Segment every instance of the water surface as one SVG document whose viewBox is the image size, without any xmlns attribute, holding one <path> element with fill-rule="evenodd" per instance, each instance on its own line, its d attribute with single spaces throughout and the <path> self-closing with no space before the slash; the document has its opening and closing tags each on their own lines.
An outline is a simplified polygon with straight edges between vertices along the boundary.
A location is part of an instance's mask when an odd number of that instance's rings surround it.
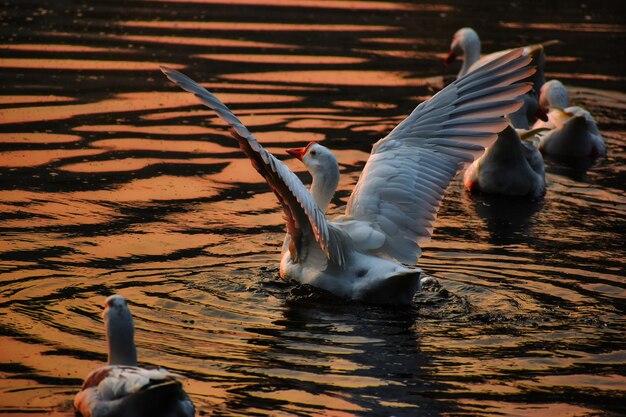
<svg viewBox="0 0 626 417">
<path fill-rule="evenodd" d="M 626 409 L 617 399 L 626 392 L 626 281 L 624 277 L 626 90 L 623 50 L 626 38 L 617 2 L 573 6 L 557 3 L 549 10 L 542 1 L 497 5 L 484 1 L 435 3 L 292 0 L 238 2 L 211 0 L 48 2 L 34 0 L 6 3 L 0 16 L 0 414 L 72 416 L 71 402 L 85 375 L 107 359 L 101 316 L 104 297 L 118 292 L 130 299 L 141 363 L 167 367 L 187 377 L 185 384 L 201 415 L 361 416 L 518 415 L 553 416 L 621 415 Z M 331 210 L 341 212 L 375 141 L 382 137 L 418 104 L 439 90 L 459 68 L 444 68 L 442 62 L 455 29 L 471 24 L 482 36 L 484 52 L 553 39 L 562 41 L 548 50 L 547 78 L 560 78 L 570 89 L 573 101 L 593 112 L 607 142 L 608 156 L 599 160 L 567 161 L 546 159 L 548 194 L 539 201 L 468 196 L 457 177 L 445 197 L 432 241 L 424 246 L 420 266 L 443 286 L 417 295 L 413 308 L 393 309 L 344 302 L 279 280 L 277 268 L 284 227 L 276 199 L 211 112 L 167 81 L 157 69 L 160 64 L 179 69 L 206 85 L 234 110 L 263 143 L 308 181 L 303 167 L 283 152 L 316 139 L 336 151 L 343 177 Z"/>
</svg>

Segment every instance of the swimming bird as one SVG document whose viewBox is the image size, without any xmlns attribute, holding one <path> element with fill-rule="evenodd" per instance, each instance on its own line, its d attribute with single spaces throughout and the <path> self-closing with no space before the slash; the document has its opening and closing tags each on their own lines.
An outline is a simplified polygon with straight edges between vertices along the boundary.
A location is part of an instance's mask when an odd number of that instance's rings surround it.
<svg viewBox="0 0 626 417">
<path fill-rule="evenodd" d="M 524 140 L 533 137 L 537 131 L 518 132 L 513 127 L 509 126 L 499 134 L 495 143 L 488 148 L 482 156 L 474 161 L 466 170 L 464 174 L 464 186 L 472 193 L 478 191 L 488 194 L 495 194 L 519 196 L 541 197 L 545 192 L 545 174 L 543 158 L 537 147 L 537 142 Z"/>
<path fill-rule="evenodd" d="M 547 121 L 538 120 L 533 127 L 550 129 L 548 131 L 539 135 L 540 140 L 539 149 L 546 154 L 574 157 L 593 157 L 606 155 L 606 147 L 602 136 L 593 117 L 587 110 L 577 106 L 569 106 L 569 94 L 566 87 L 559 80 L 550 80 L 541 87 L 540 102 L 542 106 L 550 108 Z"/>
<path fill-rule="evenodd" d="M 481 56 L 481 42 L 476 30 L 467 26 L 456 31 L 452 39 L 449 52 L 445 59 L 445 64 L 451 64 L 458 56 L 463 58 L 462 66 L 456 78 L 463 76 L 490 61 L 510 52 L 513 49 L 508 49 L 495 52 Z M 536 72 L 532 76 L 530 80 L 533 84 L 533 88 L 538 96 L 541 88 L 545 81 L 544 71 L 545 61 L 544 47 L 560 43 L 556 40 L 551 40 L 542 43 L 529 45 L 522 47 L 524 55 L 531 57 L 532 63 L 536 68 Z"/>
<path fill-rule="evenodd" d="M 420 105 L 385 137 L 374 144 L 371 154 L 349 199 L 345 213 L 332 221 L 326 219 L 325 212 L 336 190 L 339 179 L 338 163 L 332 152 L 319 143 L 312 142 L 303 148 L 288 150 L 303 162 L 312 176 L 310 191 L 285 164 L 266 151 L 239 119 L 216 97 L 185 75 L 167 68 L 161 68 L 167 77 L 183 89 L 192 93 L 233 128 L 231 132 L 256 169 L 265 179 L 278 198 L 286 219 L 287 235 L 284 241 L 279 271 L 283 278 L 318 287 L 344 298 L 379 304 L 410 304 L 420 285 L 420 268 L 414 267 L 421 252 L 419 243 L 430 240 L 437 212 L 448 184 L 465 162 L 470 162 L 495 140 L 497 135 L 508 123 L 502 116 L 518 109 L 521 104 L 518 98 L 532 87 L 527 83 L 515 83 L 531 75 L 534 69 L 527 66 L 530 61 L 519 49 L 508 53 L 454 82 Z"/>
<path fill-rule="evenodd" d="M 536 119 L 547 120 L 547 116 L 543 108 L 539 106 L 538 100 L 540 89 L 545 82 L 544 73 L 545 59 L 544 46 L 553 44 L 557 41 L 549 41 L 541 44 L 530 45 L 523 47 L 523 53 L 532 59 L 531 63 L 536 67 L 536 71 L 529 79 L 533 84 L 533 89 L 523 96 L 523 104 L 521 108 L 507 116 L 514 127 L 520 129 L 529 129 Z M 477 68 L 511 51 L 511 49 L 499 51 L 481 57 L 481 41 L 475 30 L 469 27 L 465 27 L 458 30 L 454 35 L 450 46 L 450 50 L 445 60 L 446 65 L 450 64 L 458 57 L 463 57 L 462 66 L 456 78 L 471 72 Z"/>
<path fill-rule="evenodd" d="M 105 300 L 104 318 L 109 349 L 108 354 L 108 365 L 96 369 L 87 376 L 80 391 L 75 397 L 74 406 L 76 412 L 84 417 L 138 417 L 143 416 L 166 417 L 190 417 L 195 415 L 194 405 L 184 391 L 177 375 L 162 368 L 148 369 L 137 366 L 137 354 L 134 339 L 134 328 L 133 319 L 125 298 L 120 295 L 112 295 Z"/>
</svg>

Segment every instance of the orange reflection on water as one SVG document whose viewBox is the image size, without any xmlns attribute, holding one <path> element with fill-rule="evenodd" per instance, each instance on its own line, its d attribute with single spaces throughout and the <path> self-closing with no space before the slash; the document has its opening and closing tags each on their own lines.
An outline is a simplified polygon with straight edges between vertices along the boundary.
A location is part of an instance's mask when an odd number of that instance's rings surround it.
<svg viewBox="0 0 626 417">
<path fill-rule="evenodd" d="M 342 9 L 369 10 L 412 10 L 437 11 L 449 11 L 453 9 L 449 6 L 425 5 L 416 6 L 406 3 L 394 3 L 375 1 L 353 1 L 348 0 L 344 1 L 330 0 L 272 0 L 270 3 L 259 0 L 239 0 L 235 3 L 230 0 L 156 0 L 160 2 L 171 3 L 191 3 L 214 4 L 221 4 L 241 6 L 245 5 L 275 7 L 294 7 L 317 8 Z"/>
<path fill-rule="evenodd" d="M 135 42 L 141 42 L 165 44 L 178 45 L 188 45 L 212 47 L 247 48 L 282 48 L 295 49 L 300 48 L 296 45 L 273 43 L 249 41 L 244 40 L 217 38 L 184 37 L 172 36 L 159 36 L 137 35 L 121 35 L 114 38 Z"/>
<path fill-rule="evenodd" d="M 546 78 L 557 79 L 579 79 L 588 80 L 611 81 L 621 81 L 626 80 L 626 77 L 614 76 L 607 75 L 601 74 L 595 74 L 573 73 L 575 72 L 568 73 L 546 72 Z"/>
<path fill-rule="evenodd" d="M 592 32 L 597 32 L 622 33 L 626 33 L 626 26 L 618 24 L 584 23 L 580 22 L 572 23 L 530 23 L 526 22 L 522 23 L 512 22 L 500 22 L 500 26 L 511 29 L 521 29 L 525 30 L 530 29 L 534 29 L 554 31 Z"/>
<path fill-rule="evenodd" d="M 170 125 L 148 126 L 120 125 L 84 125 L 73 128 L 72 130 L 80 132 L 123 132 L 134 133 L 157 134 L 185 135 L 206 134 L 215 134 L 217 130 L 206 128 L 201 126 L 187 125 Z"/>
<path fill-rule="evenodd" d="M 288 123 L 287 127 L 294 129 L 328 128 L 341 129 L 348 129 L 353 127 L 356 125 L 361 125 L 367 122 L 380 122 L 380 118 L 370 117 L 344 117 L 329 115 L 324 115 L 323 118 L 314 116 L 308 117 L 302 117 L 297 120 Z"/>
<path fill-rule="evenodd" d="M 210 174 L 206 176 L 210 182 L 218 184 L 224 184 L 241 183 L 250 184 L 265 183 L 265 181 L 253 167 L 248 159 L 238 159 L 232 160 L 228 166 L 219 172 L 214 174 Z M 300 161 L 286 160 L 287 165 L 295 172 L 301 172 L 306 170 Z M 278 156 L 278 152 L 272 152 L 273 154 Z"/>
<path fill-rule="evenodd" d="M 292 389 L 290 390 L 281 390 L 270 392 L 264 392 L 260 391 L 254 392 L 250 392 L 249 394 L 260 398 L 277 400 L 281 401 L 285 401 L 289 404 L 286 408 L 295 411 L 299 410 L 298 404 L 307 405 L 307 406 L 320 407 L 318 416 L 333 416 L 337 417 L 346 416 L 352 416 L 352 413 L 346 414 L 337 414 L 336 410 L 358 412 L 366 410 L 358 405 L 348 401 L 348 395 L 337 393 L 332 393 L 335 395 L 318 394 L 314 394 L 304 391 Z"/>
<path fill-rule="evenodd" d="M 129 138 L 118 138 L 114 139 L 100 140 L 91 143 L 91 146 L 98 148 L 105 148 L 109 150 L 143 150 L 167 152 L 204 153 L 216 154 L 221 153 L 232 152 L 232 149 L 225 148 L 218 144 L 208 141 L 191 141 L 169 140 Z"/>
<path fill-rule="evenodd" d="M 149 71 L 157 69 L 162 63 L 147 62 L 141 61 L 124 61 L 102 60 L 63 59 L 47 59 L 25 58 L 2 58 L 0 61 L 0 68 L 48 69 L 81 70 L 85 70 L 104 71 L 102 70 L 113 71 L 119 70 L 126 71 Z M 182 65 L 172 64 L 165 64 L 173 68 L 182 69 Z"/>
<path fill-rule="evenodd" d="M 256 54 L 244 55 L 246 54 L 203 54 L 193 56 L 198 58 L 223 61 L 234 62 L 259 63 L 272 63 L 288 65 L 289 64 L 356 64 L 369 61 L 365 58 L 330 56 L 317 56 L 311 55 L 307 56 L 299 55 L 278 55 Z"/>
<path fill-rule="evenodd" d="M 27 205 L 20 207 L 21 212 L 26 213 L 33 216 L 27 219 L 8 219 L 3 221 L 4 227 L 29 227 L 33 228 L 69 225 L 84 225 L 101 224 L 107 222 L 116 214 L 114 210 L 94 203 L 82 200 L 67 198 L 63 195 L 59 195 L 55 201 L 48 201 L 42 202 L 36 201 L 32 201 Z M 31 249 L 40 247 L 44 241 L 46 246 L 55 244 L 47 239 L 38 238 L 36 242 L 23 241 L 21 245 L 25 249 Z"/>
<path fill-rule="evenodd" d="M 187 158 L 183 159 L 161 158 L 126 158 L 122 159 L 117 159 L 102 161 L 90 161 L 64 165 L 58 169 L 70 172 L 87 172 L 92 173 L 115 172 L 126 172 L 140 170 L 152 165 L 165 164 L 208 164 L 222 162 L 211 158 Z"/>
<path fill-rule="evenodd" d="M 131 27 L 138 27 L 161 28 L 171 30 L 189 29 L 196 30 L 244 31 L 261 31 L 265 32 L 278 31 L 294 32 L 297 31 L 346 32 L 359 32 L 388 31 L 396 29 L 396 27 L 390 26 L 362 25 L 340 24 L 299 24 L 277 23 L 232 22 L 215 22 L 193 21 L 126 21 L 118 23 L 120 26 Z"/>
<path fill-rule="evenodd" d="M 463 408 L 469 407 L 470 415 L 474 415 L 471 411 L 475 411 L 476 415 L 500 415 L 522 417 L 522 416 L 545 417 L 552 417 L 556 416 L 563 417 L 575 417 L 593 415 L 603 415 L 597 410 L 569 404 L 561 403 L 531 403 L 499 402 L 482 399 L 478 402 L 473 402 L 476 400 L 461 399 L 457 401 L 464 406 Z"/>
<path fill-rule="evenodd" d="M 358 52 L 365 53 L 369 55 L 375 55 L 389 57 L 408 59 L 431 60 L 439 59 L 443 59 L 447 54 L 436 52 L 421 51 L 409 50 L 381 50 L 363 49 L 359 49 Z"/>
<path fill-rule="evenodd" d="M 392 385 L 402 386 L 401 382 L 387 381 L 379 378 L 367 376 L 336 374 L 332 375 L 328 374 L 317 374 L 312 372 L 298 371 L 289 369 L 273 368 L 265 369 L 258 371 L 269 377 L 274 377 L 283 379 L 292 379 L 314 383 L 329 384 L 335 387 L 344 388 L 359 388 L 376 387 Z M 315 350 L 321 346 L 315 345 Z M 337 348 L 336 351 L 341 350 Z"/>
<path fill-rule="evenodd" d="M 410 72 L 393 72 L 369 70 L 358 71 L 354 70 L 310 70 L 306 71 L 291 71 L 248 73 L 227 74 L 219 77 L 228 80 L 286 83 L 314 84 L 331 85 L 357 85 L 394 87 L 399 86 L 409 86 L 411 87 L 428 85 L 432 83 L 433 77 L 423 78 L 410 78 Z"/>
<path fill-rule="evenodd" d="M 262 143 L 275 143 L 282 144 L 296 142 L 307 143 L 311 141 L 322 141 L 325 139 L 325 135 L 320 133 L 310 132 L 280 131 L 272 131 L 268 132 L 259 132 L 254 134 L 257 139 Z M 284 149 L 279 149 L 278 151 L 284 153 Z"/>
<path fill-rule="evenodd" d="M 0 96 L 0 104 L 16 104 L 39 103 L 45 103 L 60 102 L 75 101 L 76 99 L 71 97 L 48 95 L 43 96 L 27 95 L 20 95 L 18 96 Z"/>
<path fill-rule="evenodd" d="M 400 38 L 363 38 L 359 40 L 362 42 L 370 42 L 388 44 L 403 44 L 410 45 L 427 44 L 426 40 L 424 39 Z M 432 45 L 432 43 L 427 43 Z"/>
<path fill-rule="evenodd" d="M 215 196 L 224 185 L 207 180 L 207 176 L 201 177 L 183 177 L 167 175 L 161 175 L 154 177 L 129 181 L 118 188 L 89 191 L 80 191 L 62 194 L 62 197 L 68 201 L 73 200 L 83 200 L 98 203 L 103 201 L 120 203 L 133 202 L 141 202 L 171 200 L 187 200 Z M 12 191 L 0 191 L 0 201 L 20 202 L 47 198 L 51 199 L 58 198 L 58 194 L 52 193 L 38 193 L 10 190 Z M 185 159 L 187 164 L 194 160 Z M 217 161 L 211 160 L 212 164 Z"/>
<path fill-rule="evenodd" d="M 7 167 L 33 167 L 51 162 L 57 160 L 67 158 L 71 158 L 83 156 L 90 156 L 100 154 L 106 152 L 105 150 L 87 149 L 74 149 L 68 150 L 56 149 L 54 150 L 42 150 L 14 151 L 0 152 L 0 166 Z"/>
<path fill-rule="evenodd" d="M 82 140 L 81 136 L 64 134 L 44 133 L 0 133 L 0 143 L 65 143 L 74 142 Z"/>
<path fill-rule="evenodd" d="M 116 49 L 95 47 L 80 45 L 49 44 L 15 44 L 9 45 L 5 44 L 0 46 L 1 49 L 27 51 L 58 52 L 113 52 L 111 51 L 122 52 L 122 49 Z"/>
<path fill-rule="evenodd" d="M 119 94 L 111 98 L 91 103 L 54 106 L 20 107 L 21 108 L 0 109 L 0 124 L 7 123 L 20 123 L 38 121 L 45 121 L 69 118 L 80 115 L 167 109 L 186 106 L 199 105 L 198 99 L 185 92 L 144 92 Z M 282 95 L 256 94 L 240 94 L 226 93 L 220 95 L 220 99 L 227 103 L 270 102 L 289 102 L 301 100 L 301 97 Z"/>
<path fill-rule="evenodd" d="M 177 233 L 169 230 L 159 232 L 147 232 L 143 230 L 138 233 L 127 233 L 120 235 L 98 236 L 91 237 L 88 242 L 74 242 L 72 246 L 76 252 L 70 255 L 74 263 L 83 259 L 111 259 L 134 256 L 160 255 L 186 249 L 192 249 L 214 244 L 221 242 L 225 237 L 205 232 L 200 234 Z"/>
<path fill-rule="evenodd" d="M 573 387 L 589 389 L 604 390 L 622 392 L 626 389 L 626 377 L 618 374 L 597 375 L 581 374 L 570 374 L 566 375 L 550 375 L 536 378 L 531 384 L 543 387 Z"/>
<path fill-rule="evenodd" d="M 397 105 L 388 103 L 376 102 L 353 101 L 345 100 L 340 101 L 336 101 L 332 102 L 332 105 L 347 108 L 357 108 L 386 109 L 390 109 L 397 108 Z"/>
</svg>

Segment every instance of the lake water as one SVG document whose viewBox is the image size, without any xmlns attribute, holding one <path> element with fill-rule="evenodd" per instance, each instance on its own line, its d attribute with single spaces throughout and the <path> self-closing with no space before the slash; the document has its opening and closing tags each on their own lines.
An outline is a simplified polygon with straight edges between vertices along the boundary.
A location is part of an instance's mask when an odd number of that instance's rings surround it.
<svg viewBox="0 0 626 417">
<path fill-rule="evenodd" d="M 225 0 L 63 1 L 4 1 L 0 16 L 0 414 L 72 416 L 72 400 L 87 372 L 107 361 L 101 314 L 105 296 L 119 292 L 130 300 L 141 364 L 164 366 L 186 376 L 185 385 L 201 416 L 414 416 L 467 415 L 601 416 L 626 414 L 626 308 L 625 249 L 626 83 L 624 47 L 626 38 L 621 2 L 527 2 L 453 1 L 432 4 L 373 1 L 276 0 L 266 7 L 261 0 L 243 0 L 234 5 Z M 179 69 L 208 87 L 233 109 L 262 142 L 308 182 L 303 166 L 283 151 L 316 139 L 336 151 L 343 177 L 331 210 L 342 210 L 373 145 L 418 104 L 439 90 L 459 68 L 441 64 L 455 29 L 470 25 L 481 34 L 485 52 L 554 39 L 562 41 L 547 50 L 546 78 L 559 78 L 570 88 L 572 101 L 592 111 L 607 142 L 608 157 L 593 161 L 546 160 L 548 192 L 541 201 L 468 196 L 457 176 L 446 194 L 432 241 L 424 246 L 420 266 L 443 286 L 416 295 L 413 308 L 383 308 L 345 302 L 280 280 L 277 269 L 284 227 L 275 197 L 245 159 L 222 122 L 171 83 L 157 69 L 163 64 Z"/>
</svg>

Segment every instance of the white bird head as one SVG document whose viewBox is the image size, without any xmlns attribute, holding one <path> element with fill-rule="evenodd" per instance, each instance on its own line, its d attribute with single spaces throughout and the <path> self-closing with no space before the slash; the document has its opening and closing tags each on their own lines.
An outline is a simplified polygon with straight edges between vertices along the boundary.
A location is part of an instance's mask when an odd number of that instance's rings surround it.
<svg viewBox="0 0 626 417">
<path fill-rule="evenodd" d="M 338 185 L 339 179 L 339 166 L 336 158 L 329 149 L 315 142 L 311 142 L 305 147 L 288 149 L 287 152 L 302 161 L 311 175 L 313 180 L 311 187 L 311 193 L 319 207 L 324 211 L 330 202 Z"/>
<path fill-rule="evenodd" d="M 310 142 L 305 148 L 296 148 L 288 149 L 287 152 L 302 161 L 309 171 L 314 176 L 322 171 L 327 171 L 338 166 L 336 158 L 329 149 L 315 142 Z"/>
<path fill-rule="evenodd" d="M 134 341 L 134 329 L 133 318 L 128 306 L 125 298 L 120 295 L 112 295 L 105 300 L 105 308 L 103 314 L 109 347 L 109 365 L 126 365 L 137 366 L 137 358 L 136 349 Z"/>
<path fill-rule="evenodd" d="M 569 94 L 566 87 L 558 80 L 550 80 L 541 87 L 539 102 L 540 106 L 547 108 L 550 107 L 556 107 L 565 108 L 569 106 Z"/>
<path fill-rule="evenodd" d="M 463 56 L 466 61 L 467 59 L 467 55 L 472 54 L 472 61 L 477 60 L 480 55 L 480 40 L 476 32 L 471 28 L 465 27 L 460 29 L 454 34 L 450 47 L 450 51 L 445 60 L 445 64 L 450 64 L 458 57 Z"/>
</svg>

